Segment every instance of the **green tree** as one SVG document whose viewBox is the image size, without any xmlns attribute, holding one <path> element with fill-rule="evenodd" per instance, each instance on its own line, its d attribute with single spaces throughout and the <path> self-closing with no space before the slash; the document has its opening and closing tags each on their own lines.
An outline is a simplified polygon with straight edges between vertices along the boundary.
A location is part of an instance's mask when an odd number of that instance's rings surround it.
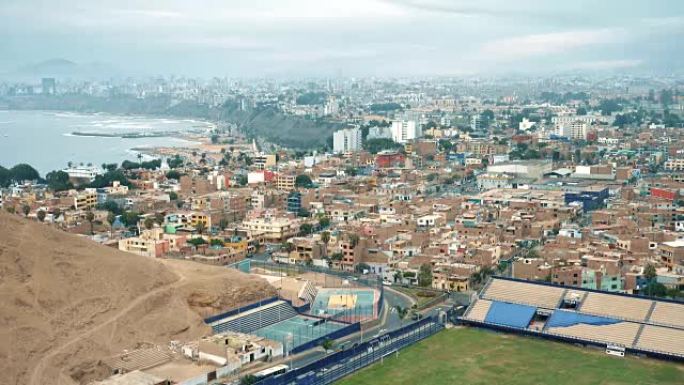
<svg viewBox="0 0 684 385">
<path fill-rule="evenodd" d="M 69 175 L 63 171 L 52 171 L 46 175 L 46 180 L 49 188 L 54 191 L 62 191 L 71 189 L 73 186 L 69 179 Z"/>
<path fill-rule="evenodd" d="M 195 229 L 201 236 L 206 229 L 206 224 L 202 221 L 198 221 L 196 225 L 195 224 Z"/>
<path fill-rule="evenodd" d="M 322 232 L 321 233 L 321 241 L 325 244 L 327 245 L 329 243 L 330 239 L 330 232 L 328 231 L 324 231 Z"/>
<path fill-rule="evenodd" d="M 37 170 L 36 170 L 31 166 L 27 164 L 21 163 L 23 164 L 18 164 L 13 167 L 9 170 L 13 181 L 20 182 L 28 180 L 31 181 L 40 179 L 40 176 Z"/>
<path fill-rule="evenodd" d="M 418 282 L 420 286 L 430 286 L 432 283 L 432 267 L 429 263 L 425 263 L 420 266 L 418 276 Z"/>
<path fill-rule="evenodd" d="M 10 170 L 7 169 L 1 166 L 0 167 L 0 187 L 7 187 L 11 184 L 12 176 Z"/>
<path fill-rule="evenodd" d="M 366 271 L 370 271 L 370 266 L 366 263 L 359 263 L 355 265 L 355 272 L 361 274 L 362 274 Z"/>
<path fill-rule="evenodd" d="M 300 234 L 304 235 L 308 235 L 312 233 L 313 231 L 313 225 L 312 225 L 309 223 L 304 223 L 300 226 L 299 230 Z"/>
<path fill-rule="evenodd" d="M 169 179 L 176 179 L 176 180 L 180 179 L 181 175 L 181 174 L 179 171 L 175 170 L 171 170 L 166 173 L 166 177 Z"/>
<path fill-rule="evenodd" d="M 353 249 L 357 246 L 360 240 L 358 234 L 352 233 L 348 235 L 349 245 L 350 243 L 350 248 Z"/>
<path fill-rule="evenodd" d="M 108 212 L 107 217 L 107 221 L 110 226 L 110 230 L 113 226 L 113 225 L 116 220 L 116 214 L 115 214 L 112 212 Z"/>
<path fill-rule="evenodd" d="M 326 352 L 333 349 L 334 345 L 334 341 L 330 339 L 326 339 L 321 342 L 321 346 Z"/>
<path fill-rule="evenodd" d="M 23 213 L 25 217 L 29 214 L 31 210 L 30 206 L 26 205 L 23 205 L 22 208 L 22 213 Z"/>
<path fill-rule="evenodd" d="M 214 238 L 210 240 L 210 245 L 213 246 L 218 246 L 222 247 L 226 245 L 225 244 L 223 240 L 216 238 Z"/>
<path fill-rule="evenodd" d="M 153 218 L 149 217 L 147 217 L 144 221 L 144 227 L 148 230 L 152 229 L 154 225 L 155 222 Z"/>
<path fill-rule="evenodd" d="M 90 233 L 91 235 L 94 234 L 93 222 L 95 218 L 95 216 L 93 212 L 89 210 L 86 214 L 86 219 L 89 223 L 90 229 Z"/>
<path fill-rule="evenodd" d="M 43 222 L 46 216 L 46 214 L 44 210 L 39 210 L 36 215 L 37 215 L 37 219 L 41 222 Z"/>
<path fill-rule="evenodd" d="M 322 228 L 327 228 L 330 224 L 330 220 L 328 217 L 324 216 L 322 216 L 319 220 L 319 226 Z"/>
<path fill-rule="evenodd" d="M 295 179 L 295 186 L 298 187 L 302 187 L 307 188 L 312 187 L 313 183 L 311 179 L 308 175 L 300 174 Z"/>
<path fill-rule="evenodd" d="M 243 376 L 240 380 L 240 385 L 253 385 L 257 383 L 258 381 L 257 377 L 253 376 L 255 375 L 247 374 L 249 375 Z"/>
<path fill-rule="evenodd" d="M 175 192 L 172 191 L 168 193 L 170 201 L 174 201 L 178 199 L 178 194 Z"/>
</svg>

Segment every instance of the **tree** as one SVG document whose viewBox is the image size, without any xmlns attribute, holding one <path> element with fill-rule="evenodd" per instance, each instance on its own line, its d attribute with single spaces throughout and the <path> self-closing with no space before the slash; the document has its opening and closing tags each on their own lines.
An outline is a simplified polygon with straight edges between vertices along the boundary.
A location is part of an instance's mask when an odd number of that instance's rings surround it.
<svg viewBox="0 0 684 385">
<path fill-rule="evenodd" d="M 166 173 L 166 177 L 169 179 L 176 179 L 176 180 L 180 179 L 181 175 L 181 173 L 175 170 L 171 170 Z"/>
<path fill-rule="evenodd" d="M 56 219 L 61 215 L 61 210 L 59 208 L 55 208 L 54 210 L 53 208 L 53 218 Z"/>
<path fill-rule="evenodd" d="M 206 229 L 206 223 L 202 221 L 198 221 L 196 225 L 195 226 L 196 231 L 201 235 Z"/>
<path fill-rule="evenodd" d="M 657 273 L 654 265 L 649 263 L 644 269 L 644 276 L 647 280 L 646 291 L 647 295 L 651 296 L 655 294 L 652 292 L 654 280 L 657 276 Z"/>
<path fill-rule="evenodd" d="M 418 282 L 420 286 L 430 286 L 432 282 L 432 267 L 429 263 L 425 263 L 420 266 L 418 276 Z"/>
<path fill-rule="evenodd" d="M 358 234 L 353 233 L 348 235 L 348 239 L 350 244 L 350 248 L 353 249 L 358 245 L 360 239 L 358 235 Z"/>
<path fill-rule="evenodd" d="M 321 346 L 326 352 L 333 349 L 334 345 L 334 341 L 326 338 L 326 339 L 322 341 Z"/>
<path fill-rule="evenodd" d="M 86 214 L 86 219 L 89 223 L 90 227 L 90 231 L 91 235 L 94 234 L 93 227 L 93 223 L 95 216 L 93 212 L 92 211 L 88 211 Z"/>
<path fill-rule="evenodd" d="M 187 240 L 187 244 L 188 243 L 196 247 L 197 246 L 205 244 L 207 244 L 207 241 L 201 237 L 196 237 L 198 238 L 194 238 Z"/>
<path fill-rule="evenodd" d="M 409 310 L 410 309 L 399 306 L 396 306 L 395 308 L 399 317 L 401 320 L 405 319 L 408 314 Z"/>
<path fill-rule="evenodd" d="M 142 153 L 138 153 L 137 156 L 138 161 L 140 162 L 137 162 L 141 165 L 142 165 L 142 161 L 143 157 Z"/>
<path fill-rule="evenodd" d="M 131 211 L 127 211 L 122 214 L 122 222 L 127 226 L 133 226 L 137 224 L 140 216 L 138 212 Z"/>
<path fill-rule="evenodd" d="M 159 225 L 161 226 L 164 223 L 165 219 L 165 213 L 163 212 L 156 212 L 155 215 L 154 221 Z"/>
<path fill-rule="evenodd" d="M 46 180 L 49 188 L 54 191 L 62 191 L 71 189 L 73 186 L 69 179 L 69 175 L 63 171 L 52 171 L 46 175 Z"/>
<path fill-rule="evenodd" d="M 178 194 L 175 192 L 172 191 L 168 193 L 170 201 L 174 201 L 178 199 Z"/>
<path fill-rule="evenodd" d="M 147 217 L 144 221 L 144 227 L 148 230 L 152 229 L 154 225 L 155 222 L 153 218 L 149 217 Z"/>
<path fill-rule="evenodd" d="M 322 228 L 327 228 L 330 224 L 330 220 L 328 217 L 324 216 L 322 216 L 319 220 L 319 226 Z"/>
<path fill-rule="evenodd" d="M 283 242 L 281 245 L 281 250 L 283 250 L 288 253 L 289 253 L 294 250 L 294 245 L 290 242 Z"/>
<path fill-rule="evenodd" d="M 39 180 L 40 176 L 38 172 L 31 166 L 27 164 L 18 164 L 13 167 L 9 170 L 11 175 L 11 179 L 17 182 Z"/>
<path fill-rule="evenodd" d="M 355 266 L 355 272 L 360 274 L 364 274 L 366 271 L 370 271 L 370 267 L 368 264 L 364 263 L 360 263 Z"/>
<path fill-rule="evenodd" d="M 23 205 L 22 208 L 22 213 L 23 213 L 25 217 L 29 214 L 31 210 L 30 206 L 26 205 Z"/>
<path fill-rule="evenodd" d="M 240 385 L 252 385 L 257 383 L 258 379 L 254 375 L 250 374 L 248 374 L 240 379 Z"/>
<path fill-rule="evenodd" d="M 328 231 L 323 231 L 321 234 L 321 241 L 325 244 L 327 245 L 329 243 L 330 239 L 330 232 Z"/>
<path fill-rule="evenodd" d="M 37 219 L 42 222 L 43 222 L 46 216 L 46 214 L 44 210 L 39 210 L 36 215 L 37 215 Z"/>
<path fill-rule="evenodd" d="M 10 185 L 12 177 L 11 172 L 7 169 L 1 166 L 0 167 L 0 187 L 6 187 Z"/>
<path fill-rule="evenodd" d="M 300 226 L 299 231 L 300 229 L 300 234 L 304 235 L 308 235 L 312 233 L 313 231 L 313 225 L 312 225 L 309 223 L 304 223 Z"/>
<path fill-rule="evenodd" d="M 218 246 L 223 247 L 225 246 L 225 242 L 223 240 L 216 238 L 214 238 L 210 240 L 210 245 L 213 246 Z"/>
<path fill-rule="evenodd" d="M 107 222 L 108 222 L 110 226 L 110 230 L 112 228 L 114 223 L 116 220 L 116 214 L 115 214 L 112 212 L 108 212 L 107 217 Z"/>
<path fill-rule="evenodd" d="M 301 174 L 296 177 L 295 182 L 295 186 L 298 187 L 302 187 L 307 188 L 312 187 L 313 183 L 311 179 L 308 175 Z"/>
</svg>

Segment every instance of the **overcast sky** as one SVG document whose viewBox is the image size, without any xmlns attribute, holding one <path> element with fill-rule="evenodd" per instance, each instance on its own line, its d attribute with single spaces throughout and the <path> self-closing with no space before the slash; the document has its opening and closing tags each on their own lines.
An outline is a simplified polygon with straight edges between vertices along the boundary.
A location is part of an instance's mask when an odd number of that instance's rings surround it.
<svg viewBox="0 0 684 385">
<path fill-rule="evenodd" d="M 574 70 L 603 70 L 668 72 L 682 68 L 684 40 L 684 0 L 341 0 L 144 0 L 0 0 L 0 70 L 8 71 L 26 64 L 53 58 L 64 58 L 79 63 L 102 63 L 137 73 L 177 74 L 207 76 L 263 76 L 302 75 L 325 76 L 341 73 L 345 75 L 449 75 L 521 72 L 544 73 Z"/>
</svg>

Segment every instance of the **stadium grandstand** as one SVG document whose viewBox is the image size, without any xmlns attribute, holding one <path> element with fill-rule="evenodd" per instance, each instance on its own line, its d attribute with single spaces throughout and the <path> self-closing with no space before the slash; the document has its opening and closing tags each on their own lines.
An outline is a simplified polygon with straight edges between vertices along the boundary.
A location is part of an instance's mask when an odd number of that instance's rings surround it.
<svg viewBox="0 0 684 385">
<path fill-rule="evenodd" d="M 607 353 L 626 352 L 679 361 L 684 361 L 684 303 L 569 287 L 555 286 L 547 283 L 523 281 L 509 278 L 492 276 L 459 320 L 471 325 L 515 332 L 569 342 L 605 347 Z"/>
</svg>

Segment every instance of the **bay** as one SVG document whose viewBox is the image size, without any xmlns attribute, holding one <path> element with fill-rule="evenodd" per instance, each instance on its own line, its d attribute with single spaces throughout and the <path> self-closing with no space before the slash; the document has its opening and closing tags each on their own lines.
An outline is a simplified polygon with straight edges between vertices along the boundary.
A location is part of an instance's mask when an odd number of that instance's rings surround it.
<svg viewBox="0 0 684 385">
<path fill-rule="evenodd" d="M 191 147 L 198 143 L 172 136 L 145 136 L 173 132 L 178 133 L 205 132 L 214 127 L 211 123 L 191 120 L 130 116 L 122 116 L 107 114 L 85 114 L 65 112 L 41 111 L 24 111 L 0 110 L 0 165 L 9 168 L 19 163 L 28 163 L 37 169 L 43 177 L 49 171 L 66 168 L 68 163 L 101 165 L 103 163 L 120 163 L 126 159 L 136 161 L 137 149 L 156 147 Z M 73 135 L 75 132 L 84 134 L 105 135 L 123 135 L 128 137 L 106 136 Z"/>
</svg>

